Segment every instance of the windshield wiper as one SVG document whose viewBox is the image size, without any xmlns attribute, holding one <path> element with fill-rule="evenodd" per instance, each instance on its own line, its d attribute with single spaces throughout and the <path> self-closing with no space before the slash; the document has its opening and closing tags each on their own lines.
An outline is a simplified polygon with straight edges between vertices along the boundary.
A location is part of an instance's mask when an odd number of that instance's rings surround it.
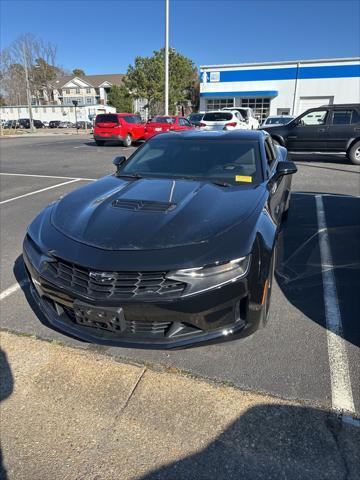
<svg viewBox="0 0 360 480">
<path fill-rule="evenodd" d="M 208 179 L 209 182 L 215 185 L 226 187 L 233 187 L 233 185 L 229 183 L 218 180 L 214 180 Z"/>
<path fill-rule="evenodd" d="M 143 177 L 143 176 L 137 173 L 127 174 L 116 173 L 116 176 L 119 177 L 127 178 L 138 179 L 142 179 Z"/>
</svg>

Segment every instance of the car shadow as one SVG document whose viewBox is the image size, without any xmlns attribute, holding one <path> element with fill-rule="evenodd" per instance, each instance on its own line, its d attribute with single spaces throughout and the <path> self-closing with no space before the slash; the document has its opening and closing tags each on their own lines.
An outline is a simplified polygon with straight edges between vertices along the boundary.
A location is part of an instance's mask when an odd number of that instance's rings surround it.
<svg viewBox="0 0 360 480">
<path fill-rule="evenodd" d="M 309 164 L 312 162 L 316 162 L 325 163 L 336 165 L 340 164 L 341 165 L 352 165 L 348 158 L 347 158 L 345 154 L 327 154 L 308 152 L 305 153 L 289 152 L 288 155 L 291 161 L 297 162 L 297 161 Z"/>
<path fill-rule="evenodd" d="M 140 140 L 138 141 L 134 141 L 131 146 L 132 147 L 124 147 L 121 141 L 106 141 L 104 145 L 100 147 L 101 146 L 96 145 L 95 141 L 88 141 L 83 143 L 88 146 L 100 148 L 109 147 L 119 146 L 125 148 L 137 148 L 145 141 Z"/>
<path fill-rule="evenodd" d="M 6 399 L 12 394 L 14 387 L 14 380 L 10 366 L 7 357 L 6 353 L 0 348 L 0 403 Z M 4 467 L 2 448 L 0 442 L 0 479 L 5 480 L 8 478 L 5 466 Z"/>
<path fill-rule="evenodd" d="M 323 269 L 332 268 L 328 265 L 322 265 L 320 254 L 316 201 L 316 196 L 321 193 L 299 193 L 292 193 L 290 207 L 287 220 L 283 223 L 279 233 L 277 248 L 277 262 L 275 274 L 279 286 L 289 302 L 302 312 L 310 319 L 326 328 L 322 275 Z M 334 274 L 340 311 L 343 327 L 343 337 L 356 346 L 360 346 L 360 330 L 355 319 L 360 318 L 360 307 L 358 287 L 358 281 L 360 273 L 360 250 L 357 242 L 360 237 L 360 198 L 349 196 L 322 194 L 323 201 Z"/>
<path fill-rule="evenodd" d="M 355 444 L 358 444 L 360 431 L 355 426 L 343 425 L 337 415 L 323 410 L 297 406 L 270 404 L 263 404 L 248 409 L 206 447 L 200 451 L 143 475 L 139 480 L 168 480 L 172 479 L 201 480 L 241 480 L 276 480 L 281 479 L 296 480 L 337 480 L 341 478 L 355 478 L 357 457 Z M 169 451 L 176 451 L 176 445 L 169 444 Z M 201 426 L 197 430 L 197 437 L 202 438 Z"/>
</svg>

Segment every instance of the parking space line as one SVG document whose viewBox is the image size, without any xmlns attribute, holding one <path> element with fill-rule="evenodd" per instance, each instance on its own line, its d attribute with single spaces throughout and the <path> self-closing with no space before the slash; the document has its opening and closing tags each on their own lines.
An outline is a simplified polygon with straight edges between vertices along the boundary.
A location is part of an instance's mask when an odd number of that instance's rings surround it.
<svg viewBox="0 0 360 480">
<path fill-rule="evenodd" d="M 30 174 L 26 174 L 10 173 L 0 172 L 0 175 L 9 176 L 20 176 L 29 177 L 44 178 L 63 179 L 67 179 L 71 180 L 71 179 L 75 180 L 94 181 L 98 179 L 90 178 L 71 177 L 61 176 L 42 175 Z"/>
<path fill-rule="evenodd" d="M 332 405 L 334 409 L 340 411 L 355 412 L 349 369 L 348 357 L 345 342 L 343 336 L 343 328 L 334 273 L 333 261 L 330 247 L 322 195 L 315 195 L 317 216 L 320 253 L 322 271 L 323 291 L 327 332 L 327 340 L 331 382 Z"/>
<path fill-rule="evenodd" d="M 0 202 L 0 205 L 8 203 L 13 201 L 19 199 L 33 195 L 52 189 L 60 187 L 66 185 L 76 182 L 80 181 L 82 179 L 72 179 L 72 180 L 65 182 L 41 189 L 31 192 L 15 197 L 5 200 Z"/>
<path fill-rule="evenodd" d="M 0 301 L 2 301 L 3 300 L 17 291 L 23 286 L 27 284 L 29 282 L 28 279 L 24 279 L 24 280 L 14 284 L 0 293 Z"/>
</svg>

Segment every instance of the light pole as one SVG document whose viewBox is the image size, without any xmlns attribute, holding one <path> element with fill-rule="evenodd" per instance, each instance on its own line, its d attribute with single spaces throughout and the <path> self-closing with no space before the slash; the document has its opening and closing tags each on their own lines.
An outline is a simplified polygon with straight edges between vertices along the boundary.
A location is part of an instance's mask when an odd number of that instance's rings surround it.
<svg viewBox="0 0 360 480">
<path fill-rule="evenodd" d="M 27 100 L 29 112 L 30 131 L 33 132 L 35 131 L 34 127 L 32 111 L 31 98 L 31 92 L 30 88 L 28 72 L 27 61 L 25 51 L 25 46 L 24 42 L 22 46 L 23 54 L 23 58 L 25 75 L 26 87 Z"/>
<path fill-rule="evenodd" d="M 77 100 L 73 100 L 72 102 L 75 108 L 75 119 L 76 131 L 78 135 L 78 129 L 77 114 L 77 110 L 78 102 Z"/>
<path fill-rule="evenodd" d="M 165 115 L 168 115 L 169 93 L 169 0 L 165 0 L 165 106 L 164 111 L 165 109 Z"/>
</svg>

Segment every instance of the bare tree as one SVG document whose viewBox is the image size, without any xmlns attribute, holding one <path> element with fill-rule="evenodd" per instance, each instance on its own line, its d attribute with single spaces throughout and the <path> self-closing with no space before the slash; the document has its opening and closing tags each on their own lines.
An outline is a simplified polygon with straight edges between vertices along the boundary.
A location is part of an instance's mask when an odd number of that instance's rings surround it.
<svg viewBox="0 0 360 480">
<path fill-rule="evenodd" d="M 56 45 L 38 38 L 31 34 L 26 34 L 19 37 L 8 47 L 1 52 L 0 57 L 0 72 L 2 83 L 2 90 L 9 104 L 25 103 L 26 95 L 24 65 L 26 62 L 29 73 L 30 88 L 32 97 L 36 99 L 36 103 L 48 103 L 52 101 L 52 82 L 58 77 L 64 74 L 63 69 L 56 65 L 56 59 L 57 49 Z"/>
</svg>

